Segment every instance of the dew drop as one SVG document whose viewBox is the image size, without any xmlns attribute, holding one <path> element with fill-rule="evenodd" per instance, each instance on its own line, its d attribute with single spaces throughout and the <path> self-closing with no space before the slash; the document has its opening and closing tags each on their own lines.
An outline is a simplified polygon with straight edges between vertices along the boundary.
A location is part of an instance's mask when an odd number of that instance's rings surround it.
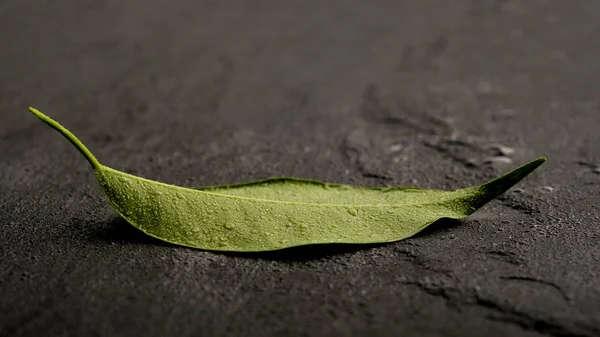
<svg viewBox="0 0 600 337">
<path fill-rule="evenodd" d="M 355 209 L 348 209 L 348 213 L 352 215 L 352 216 L 356 216 L 358 215 L 358 211 Z"/>
<path fill-rule="evenodd" d="M 307 229 L 308 227 L 308 225 L 304 224 L 302 224 L 301 227 L 303 229 Z"/>
<path fill-rule="evenodd" d="M 225 228 L 229 230 L 231 230 L 235 228 L 235 225 L 228 223 L 224 225 Z"/>
<path fill-rule="evenodd" d="M 176 192 L 176 194 L 177 198 L 182 199 L 184 199 L 184 195 L 182 193 L 178 192 Z"/>
</svg>

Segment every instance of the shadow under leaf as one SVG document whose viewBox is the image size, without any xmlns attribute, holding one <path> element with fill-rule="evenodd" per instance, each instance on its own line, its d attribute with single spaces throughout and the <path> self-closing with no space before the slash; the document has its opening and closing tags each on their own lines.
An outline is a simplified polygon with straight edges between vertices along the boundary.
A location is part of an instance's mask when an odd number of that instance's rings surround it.
<svg viewBox="0 0 600 337">
<path fill-rule="evenodd" d="M 426 237 L 436 235 L 438 235 L 447 230 L 453 228 L 463 225 L 464 221 L 459 219 L 445 218 L 441 218 L 431 224 L 420 232 L 413 236 L 413 238 Z"/>
<path fill-rule="evenodd" d="M 173 245 L 150 236 L 146 234 L 134 227 L 121 217 L 116 217 L 109 222 L 107 227 L 97 231 L 94 235 L 94 239 L 102 241 L 124 243 L 140 244 L 145 245 L 156 245 L 172 247 Z"/>
<path fill-rule="evenodd" d="M 286 248 L 272 251 L 256 252 L 214 252 L 233 257 L 237 257 L 255 259 L 260 259 L 276 261 L 304 261 L 315 260 L 323 258 L 369 250 L 373 248 L 389 245 L 394 243 L 353 244 L 347 244 L 334 243 L 330 244 L 316 244 Z"/>
</svg>

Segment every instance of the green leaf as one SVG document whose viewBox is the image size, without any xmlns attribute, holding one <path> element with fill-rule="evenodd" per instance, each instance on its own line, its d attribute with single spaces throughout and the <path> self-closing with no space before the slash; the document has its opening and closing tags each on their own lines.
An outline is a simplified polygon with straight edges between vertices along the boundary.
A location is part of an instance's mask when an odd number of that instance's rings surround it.
<svg viewBox="0 0 600 337">
<path fill-rule="evenodd" d="M 71 133 L 55 121 L 35 109 L 29 108 L 36 116 L 66 137 L 86 158 L 93 168 L 101 188 L 109 202 L 119 214 L 135 227 L 153 237 L 175 244 L 209 250 L 249 252 L 274 250 L 310 244 L 341 243 L 364 244 L 398 241 L 414 235 L 440 218 L 464 218 L 507 190 L 545 162 L 545 158 L 539 158 L 483 185 L 450 191 L 425 189 L 413 187 L 370 188 L 326 183 L 319 181 L 291 178 L 276 178 L 242 184 L 193 188 L 179 187 L 145 179 L 112 169 L 99 163 L 87 148 Z"/>
</svg>

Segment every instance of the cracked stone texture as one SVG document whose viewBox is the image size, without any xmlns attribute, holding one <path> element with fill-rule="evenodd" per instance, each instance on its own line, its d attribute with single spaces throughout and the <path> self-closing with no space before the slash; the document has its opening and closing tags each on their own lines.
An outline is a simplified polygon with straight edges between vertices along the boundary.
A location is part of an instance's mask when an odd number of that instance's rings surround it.
<svg viewBox="0 0 600 337">
<path fill-rule="evenodd" d="M 600 336 L 600 132 L 600 1 L 423 0 L 405 1 L 231 1 L 3 0 L 0 7 L 0 336 L 325 336 Z M 414 238 L 386 245 L 306 247 L 265 254 L 220 254 L 166 245 L 141 235 L 116 216 L 103 197 L 89 167 L 71 145 L 25 110 L 32 104 L 73 130 L 105 164 L 143 177 L 186 186 L 232 183 L 285 175 L 362 185 L 407 185 L 451 189 L 479 183 L 541 155 L 550 160 L 517 187 L 463 222 L 439 224 Z"/>
</svg>

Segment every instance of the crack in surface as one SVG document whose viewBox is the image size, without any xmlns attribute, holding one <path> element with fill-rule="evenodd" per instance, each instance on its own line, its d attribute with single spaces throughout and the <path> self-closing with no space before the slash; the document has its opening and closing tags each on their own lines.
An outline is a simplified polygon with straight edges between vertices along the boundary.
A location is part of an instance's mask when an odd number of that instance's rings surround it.
<svg viewBox="0 0 600 337">
<path fill-rule="evenodd" d="M 440 142 L 436 143 L 427 141 L 422 142 L 425 146 L 430 148 L 458 163 L 462 165 L 467 168 L 472 169 L 477 167 L 476 162 L 471 159 L 458 155 L 452 151 L 450 149 L 444 142 Z"/>
<path fill-rule="evenodd" d="M 443 299 L 450 309 L 461 311 L 461 307 L 480 307 L 488 311 L 484 318 L 491 320 L 502 322 L 514 325 L 528 331 L 532 331 L 549 336 L 562 337 L 570 336 L 583 337 L 600 336 L 600 329 L 592 324 L 582 320 L 566 319 L 541 313 L 536 313 L 500 300 L 481 296 L 478 287 L 469 288 L 461 287 L 460 283 L 455 274 L 448 270 L 438 269 L 430 264 L 436 260 L 430 260 L 408 249 L 402 249 L 396 252 L 403 256 L 405 261 L 409 261 L 415 266 L 424 271 L 430 271 L 438 275 L 433 277 L 427 276 L 417 279 L 403 278 L 401 283 L 407 285 L 414 286 L 424 293 Z M 555 289 L 567 303 L 571 305 L 571 300 L 567 293 L 559 286 L 552 282 L 529 276 L 507 275 L 499 278 L 508 281 L 515 281 L 541 284 Z M 497 250 L 491 250 L 483 253 L 497 258 L 504 262 L 519 266 L 525 263 L 513 252 Z"/>
<path fill-rule="evenodd" d="M 483 252 L 488 255 L 489 255 L 495 259 L 499 260 L 499 261 L 518 266 L 521 266 L 525 264 L 522 258 L 517 255 L 516 253 L 508 251 L 494 250 Z"/>
<path fill-rule="evenodd" d="M 350 144 L 349 138 L 346 138 L 342 145 L 342 152 L 348 161 L 354 165 L 358 170 L 361 175 L 366 178 L 371 178 L 385 180 L 392 180 L 392 178 L 384 174 L 378 173 L 372 171 L 368 168 L 366 163 L 366 159 L 362 151 L 357 147 Z"/>
<path fill-rule="evenodd" d="M 419 111 L 420 109 L 412 107 L 403 101 L 397 102 L 400 105 L 399 110 L 403 111 L 404 115 L 393 114 L 387 103 L 385 105 L 380 97 L 380 90 L 378 86 L 374 84 L 370 84 L 365 89 L 363 96 L 363 101 L 360 109 L 364 118 L 368 120 L 380 123 L 380 124 L 402 126 L 419 134 L 427 134 L 432 135 L 451 132 L 453 128 L 446 120 L 428 114 L 424 111 Z M 410 117 L 410 115 L 423 116 L 423 118 L 417 119 Z"/>
<path fill-rule="evenodd" d="M 522 311 L 517 308 L 477 295 L 473 304 L 488 309 L 494 313 L 487 316 L 488 319 L 512 324 L 519 326 L 523 329 L 533 331 L 551 336 L 560 337 L 574 336 L 575 337 L 591 337 L 600 335 L 600 329 L 584 322 L 578 321 L 567 321 L 559 319 L 555 317 L 548 317 L 538 316 Z"/>
<path fill-rule="evenodd" d="M 416 137 L 415 141 L 438 152 L 442 155 L 471 170 L 479 166 L 475 158 L 485 154 L 487 141 L 478 137 L 464 134 L 458 130 L 447 120 L 428 113 L 429 107 L 423 105 L 422 101 L 411 104 L 405 100 L 394 100 L 394 102 L 384 102 L 381 97 L 380 89 L 376 84 L 370 84 L 364 89 L 363 100 L 360 110 L 364 119 L 379 124 L 385 125 L 398 126 L 410 132 Z M 397 108 L 399 114 L 391 109 L 392 104 Z"/>
<path fill-rule="evenodd" d="M 522 276 L 501 276 L 500 278 L 504 280 L 515 281 L 522 281 L 542 284 L 550 287 L 556 290 L 560 293 L 564 300 L 568 302 L 569 304 L 571 303 L 571 299 L 568 295 L 561 287 L 554 283 L 549 281 L 532 277 Z"/>
<path fill-rule="evenodd" d="M 406 280 L 401 283 L 408 285 L 412 285 L 427 294 L 443 299 L 449 307 L 455 310 L 461 310 L 461 307 L 480 307 L 490 312 L 484 317 L 490 320 L 502 322 L 515 325 L 525 330 L 532 331 L 549 336 L 560 337 L 574 336 L 577 337 L 591 337 L 600 335 L 600 328 L 581 320 L 563 319 L 542 314 L 531 313 L 519 308 L 494 299 L 484 297 L 477 293 L 476 288 L 469 292 L 447 282 L 432 282 L 428 281 L 429 277 L 424 280 L 420 281 L 410 280 Z"/>
</svg>

